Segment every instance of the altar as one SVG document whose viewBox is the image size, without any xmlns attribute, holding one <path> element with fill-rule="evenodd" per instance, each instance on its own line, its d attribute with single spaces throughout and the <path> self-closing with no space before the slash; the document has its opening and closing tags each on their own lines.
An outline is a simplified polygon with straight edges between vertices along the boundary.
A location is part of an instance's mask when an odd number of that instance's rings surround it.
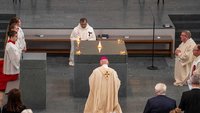
<svg viewBox="0 0 200 113">
<path fill-rule="evenodd" d="M 75 63 L 74 70 L 73 89 L 73 93 L 74 97 L 87 97 L 89 93 L 89 77 L 94 69 L 101 65 L 99 65 L 99 61 L 101 56 L 105 56 L 108 58 L 109 62 L 109 66 L 117 71 L 119 79 L 120 79 L 121 83 L 119 94 L 120 97 L 126 97 L 127 93 L 126 89 L 127 87 L 127 65 L 128 67 L 127 60 L 127 53 L 124 41 L 123 41 L 119 39 L 118 40 L 106 41 L 108 40 L 96 41 L 84 41 L 78 42 L 80 41 L 75 42 L 74 51 L 74 59 Z"/>
</svg>

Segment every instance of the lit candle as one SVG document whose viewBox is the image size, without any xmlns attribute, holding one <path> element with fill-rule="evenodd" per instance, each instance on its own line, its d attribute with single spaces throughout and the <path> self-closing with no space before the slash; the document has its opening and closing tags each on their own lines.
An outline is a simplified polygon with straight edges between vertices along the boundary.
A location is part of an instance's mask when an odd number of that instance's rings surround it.
<svg viewBox="0 0 200 113">
<path fill-rule="evenodd" d="M 98 48 L 98 52 L 101 53 L 102 48 Z"/>
<path fill-rule="evenodd" d="M 102 48 L 102 45 L 100 40 L 97 47 L 98 48 Z"/>
<path fill-rule="evenodd" d="M 77 55 L 80 55 L 81 53 L 80 49 L 79 51 L 78 49 L 76 52 Z"/>
<path fill-rule="evenodd" d="M 80 41 L 81 41 L 79 36 L 77 36 L 77 41 L 76 39 L 77 42 L 78 47 L 80 43 Z"/>
<path fill-rule="evenodd" d="M 117 39 L 117 43 L 120 44 L 124 43 L 123 42 L 123 40 L 121 39 Z"/>
<path fill-rule="evenodd" d="M 100 54 L 101 51 L 102 49 L 102 45 L 100 40 L 97 47 Z"/>
</svg>

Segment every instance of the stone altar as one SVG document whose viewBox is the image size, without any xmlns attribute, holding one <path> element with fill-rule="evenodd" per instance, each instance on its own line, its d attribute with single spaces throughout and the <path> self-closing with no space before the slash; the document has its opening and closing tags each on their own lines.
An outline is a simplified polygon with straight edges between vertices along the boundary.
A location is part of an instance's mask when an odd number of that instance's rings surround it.
<svg viewBox="0 0 200 113">
<path fill-rule="evenodd" d="M 87 97 L 89 92 L 89 77 L 93 70 L 99 66 L 99 61 L 101 56 L 105 56 L 108 57 L 110 63 L 109 66 L 110 67 L 116 70 L 118 74 L 118 76 L 121 82 L 121 84 L 119 92 L 119 96 L 122 97 L 126 97 L 126 93 L 127 93 L 126 89 L 127 83 L 127 65 L 128 67 L 127 60 L 127 53 L 126 49 L 125 44 L 122 40 L 116 40 L 108 41 L 105 40 L 101 41 L 87 41 L 75 42 L 75 47 L 74 51 L 75 55 L 74 61 L 75 60 L 74 72 L 73 89 L 73 95 L 76 97 Z M 102 47 L 100 51 L 97 49 L 99 48 L 98 45 L 101 45 Z"/>
</svg>

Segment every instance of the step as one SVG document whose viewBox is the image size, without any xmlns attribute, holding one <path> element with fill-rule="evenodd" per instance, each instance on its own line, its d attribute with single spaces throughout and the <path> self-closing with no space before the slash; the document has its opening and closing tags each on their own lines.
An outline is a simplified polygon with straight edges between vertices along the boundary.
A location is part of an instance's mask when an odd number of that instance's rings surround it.
<svg viewBox="0 0 200 113">
<path fill-rule="evenodd" d="M 2 37 L 0 37 L 0 42 L 4 42 L 5 40 L 5 36 L 2 35 Z"/>
<path fill-rule="evenodd" d="M 6 31 L 8 24 L 9 23 L 0 23 L 0 29 L 4 30 L 5 29 Z"/>
<path fill-rule="evenodd" d="M 177 20 L 178 21 L 173 21 L 173 24 L 191 24 L 195 23 L 199 24 L 200 22 L 200 20 L 196 21 L 184 20 L 183 21 Z"/>
<path fill-rule="evenodd" d="M 0 38 L 6 35 L 6 30 L 0 30 Z"/>
<path fill-rule="evenodd" d="M 0 40 L 4 40 L 6 36 L 6 33 L 0 33 Z"/>
<path fill-rule="evenodd" d="M 9 20 L 14 17 L 16 17 L 16 14 L 0 14 L 0 20 Z"/>
<path fill-rule="evenodd" d="M 194 23 L 190 23 L 184 22 L 186 23 L 178 23 L 174 24 L 175 28 L 178 29 L 200 29 L 200 22 L 198 23 L 192 22 Z"/>
<path fill-rule="evenodd" d="M 0 20 L 0 25 L 1 23 L 5 23 L 9 24 L 9 20 Z"/>
<path fill-rule="evenodd" d="M 176 15 L 172 14 L 174 15 L 169 15 L 170 19 L 173 21 L 178 21 L 176 20 L 180 21 L 187 20 L 190 21 L 188 20 L 195 21 L 199 21 L 200 19 L 200 14 L 174 14 Z"/>
<path fill-rule="evenodd" d="M 6 31 L 4 30 L 0 30 L 0 42 L 4 41 L 6 35 Z"/>
<path fill-rule="evenodd" d="M 200 29 L 188 29 L 186 29 L 191 31 L 189 32 L 200 32 Z M 182 32 L 183 30 L 187 30 L 185 29 L 176 29 L 176 32 Z"/>
</svg>

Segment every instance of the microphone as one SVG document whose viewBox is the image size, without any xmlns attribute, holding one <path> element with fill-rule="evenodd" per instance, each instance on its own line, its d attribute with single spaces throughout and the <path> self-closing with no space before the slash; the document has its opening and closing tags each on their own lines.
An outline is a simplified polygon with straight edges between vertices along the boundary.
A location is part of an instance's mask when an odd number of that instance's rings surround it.
<svg viewBox="0 0 200 113">
<path fill-rule="evenodd" d="M 153 39 L 152 48 L 152 62 L 151 66 L 148 66 L 147 69 L 152 70 L 157 70 L 159 69 L 155 66 L 154 65 L 154 53 L 155 55 L 154 51 L 155 49 L 154 48 L 155 42 L 154 44 L 155 40 L 155 18 L 152 11 L 151 6 L 150 8 L 149 6 L 150 10 L 153 20 L 153 36 L 152 41 Z"/>
</svg>

